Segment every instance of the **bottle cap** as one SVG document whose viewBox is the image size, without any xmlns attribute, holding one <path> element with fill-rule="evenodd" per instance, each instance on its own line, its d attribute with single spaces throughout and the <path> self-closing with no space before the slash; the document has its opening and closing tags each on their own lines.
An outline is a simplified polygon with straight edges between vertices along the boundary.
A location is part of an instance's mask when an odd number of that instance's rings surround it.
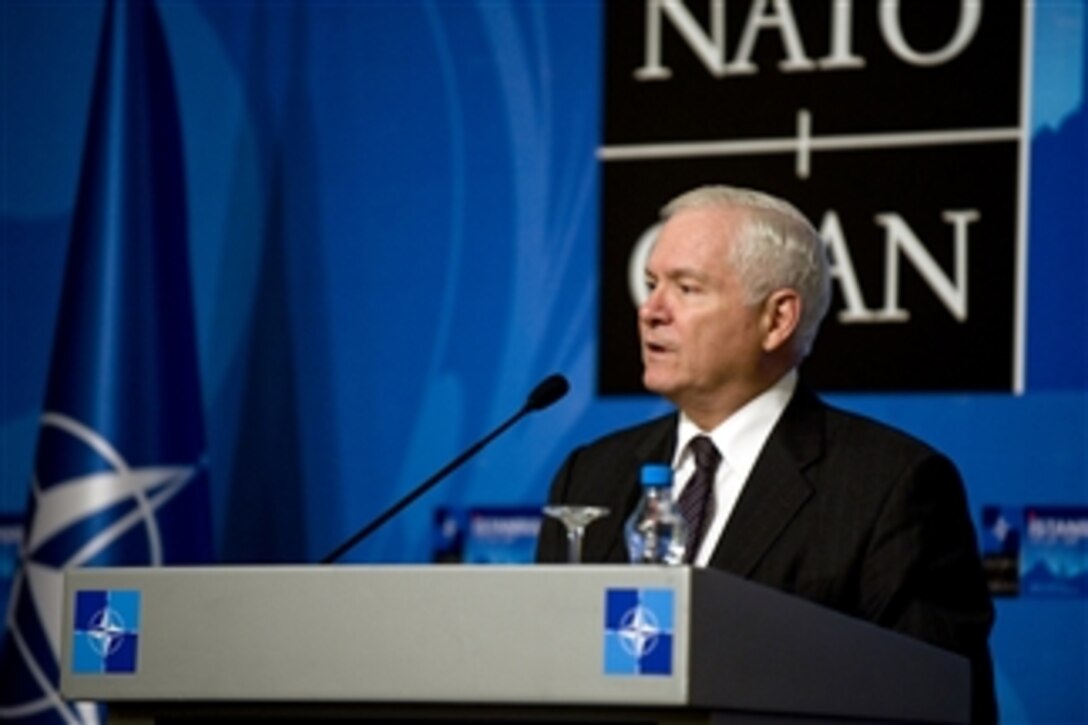
<svg viewBox="0 0 1088 725">
<path fill-rule="evenodd" d="M 672 482 L 672 470 L 669 465 L 660 463 L 647 463 L 642 466 L 641 473 L 641 482 L 643 486 L 669 486 Z"/>
</svg>

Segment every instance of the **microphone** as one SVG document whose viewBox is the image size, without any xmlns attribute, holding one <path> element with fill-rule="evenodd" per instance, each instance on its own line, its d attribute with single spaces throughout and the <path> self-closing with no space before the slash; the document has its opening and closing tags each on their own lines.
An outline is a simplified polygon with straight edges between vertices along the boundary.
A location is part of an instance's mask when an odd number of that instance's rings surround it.
<svg viewBox="0 0 1088 725">
<path fill-rule="evenodd" d="M 320 560 L 320 564 L 331 564 L 361 541 L 371 535 L 389 520 L 434 486 L 527 414 L 549 407 L 566 395 L 569 390 L 569 383 L 565 377 L 559 374 L 552 374 L 535 386 L 520 409 L 512 416 L 485 437 L 477 442 L 361 529 L 339 546 Z"/>
<path fill-rule="evenodd" d="M 569 390 L 569 383 L 565 377 L 559 374 L 553 374 L 541 381 L 530 393 L 522 410 L 518 415 L 547 408 L 566 395 Z"/>
</svg>

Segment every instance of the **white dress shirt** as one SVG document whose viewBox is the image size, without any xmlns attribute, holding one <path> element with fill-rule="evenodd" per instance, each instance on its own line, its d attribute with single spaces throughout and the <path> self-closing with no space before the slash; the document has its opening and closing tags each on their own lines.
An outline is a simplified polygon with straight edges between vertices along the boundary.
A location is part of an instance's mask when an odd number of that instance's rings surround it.
<svg viewBox="0 0 1088 725">
<path fill-rule="evenodd" d="M 704 435 L 709 436 L 723 457 L 716 473 L 714 488 L 714 515 L 708 526 L 693 564 L 697 566 L 706 566 L 716 546 L 751 471 L 771 432 L 792 396 L 797 384 L 797 371 L 792 369 L 771 387 L 750 401 L 711 431 L 703 431 L 682 411 L 679 417 L 676 452 L 672 464 L 674 476 L 673 498 L 677 501 L 696 468 L 694 457 L 688 445 L 695 436 Z"/>
</svg>

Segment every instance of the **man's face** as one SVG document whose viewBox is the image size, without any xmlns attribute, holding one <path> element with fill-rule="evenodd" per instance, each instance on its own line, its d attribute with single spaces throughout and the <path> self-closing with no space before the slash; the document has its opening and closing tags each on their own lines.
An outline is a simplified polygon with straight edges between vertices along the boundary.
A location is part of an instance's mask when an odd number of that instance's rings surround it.
<svg viewBox="0 0 1088 725">
<path fill-rule="evenodd" d="M 667 220 L 645 266 L 649 296 L 640 307 L 638 316 L 644 367 L 643 382 L 649 390 L 661 394 L 685 410 L 729 406 L 745 397 L 749 383 L 757 374 L 763 357 L 759 306 L 747 306 L 741 281 L 730 263 L 730 251 L 743 211 L 719 208 L 683 210 Z"/>
</svg>

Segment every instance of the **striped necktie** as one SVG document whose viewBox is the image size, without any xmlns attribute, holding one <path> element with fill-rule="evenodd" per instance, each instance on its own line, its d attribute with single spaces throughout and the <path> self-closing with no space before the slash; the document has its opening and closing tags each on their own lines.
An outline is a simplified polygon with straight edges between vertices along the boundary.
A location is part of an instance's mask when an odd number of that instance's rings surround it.
<svg viewBox="0 0 1088 725">
<path fill-rule="evenodd" d="M 710 438 L 700 435 L 691 440 L 689 447 L 695 458 L 696 470 L 687 483 L 678 501 L 679 509 L 688 525 L 687 543 L 684 558 L 685 563 L 693 562 L 706 530 L 714 514 L 714 484 L 716 472 L 722 457 Z"/>
</svg>

